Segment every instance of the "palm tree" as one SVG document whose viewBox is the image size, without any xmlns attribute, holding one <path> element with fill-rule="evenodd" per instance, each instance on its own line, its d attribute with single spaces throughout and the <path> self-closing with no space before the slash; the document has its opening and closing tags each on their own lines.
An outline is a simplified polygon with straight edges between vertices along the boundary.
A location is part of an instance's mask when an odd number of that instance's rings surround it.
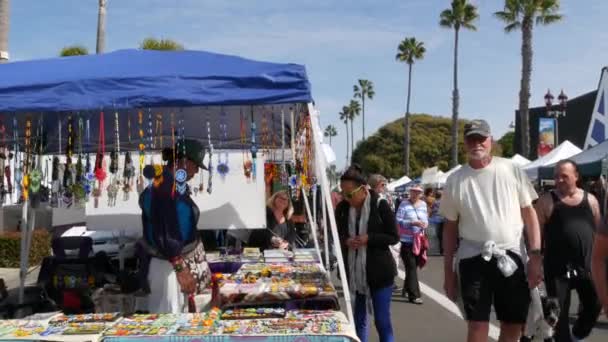
<svg viewBox="0 0 608 342">
<path fill-rule="evenodd" d="M 417 60 L 423 59 L 426 50 L 423 42 L 417 41 L 415 37 L 407 38 L 401 41 L 398 47 L 398 52 L 395 57 L 397 61 L 408 63 L 408 88 L 405 119 L 404 150 L 404 167 L 405 175 L 409 175 L 410 149 L 410 104 L 411 88 L 412 66 L 415 62 Z"/>
<path fill-rule="evenodd" d="M 460 100 L 458 86 L 458 46 L 460 29 L 463 28 L 475 31 L 476 27 L 473 23 L 478 17 L 477 8 L 465 0 L 453 0 L 451 4 L 451 8 L 443 10 L 440 15 L 440 26 L 447 28 L 453 28 L 455 33 L 454 56 L 453 76 L 452 119 L 451 136 L 452 139 L 450 168 L 454 167 L 459 164 L 458 159 L 458 130 L 459 104 Z"/>
<path fill-rule="evenodd" d="M 85 47 L 81 45 L 74 45 L 72 46 L 68 46 L 63 48 L 60 53 L 60 57 L 74 56 L 83 55 L 88 55 L 88 49 Z"/>
<path fill-rule="evenodd" d="M 184 46 L 170 39 L 165 39 L 147 38 L 140 44 L 140 48 L 146 50 L 150 50 L 173 51 L 179 51 L 184 50 Z"/>
<path fill-rule="evenodd" d="M 350 145 L 349 140 L 349 136 L 348 123 L 350 115 L 349 111 L 350 111 L 349 107 L 347 106 L 343 106 L 342 110 L 339 114 L 339 117 L 341 121 L 345 124 L 346 134 L 346 165 L 348 165 L 350 160 L 349 155 L 349 149 Z"/>
<path fill-rule="evenodd" d="M 521 126 L 521 142 L 522 154 L 526 157 L 530 157 L 531 150 L 530 146 L 529 125 L 529 104 L 533 54 L 532 45 L 532 37 L 534 25 L 548 25 L 559 21 L 563 19 L 562 15 L 558 13 L 559 9 L 559 0 L 505 0 L 504 10 L 493 14 L 507 25 L 503 29 L 508 33 L 520 29 L 522 34 L 522 44 L 521 48 L 522 62 L 522 72 L 519 96 L 519 111 Z"/>
<path fill-rule="evenodd" d="M 105 25 L 106 19 L 105 21 L 106 16 L 107 0 L 99 0 L 98 15 L 97 33 L 96 48 L 96 53 L 99 54 L 103 53 L 105 49 Z"/>
<path fill-rule="evenodd" d="M 354 98 L 361 98 L 362 118 L 362 137 L 365 141 L 365 99 L 373 99 L 375 93 L 372 81 L 367 80 L 363 79 L 358 79 L 358 85 L 353 85 L 354 94 Z"/>
<path fill-rule="evenodd" d="M 4 63 L 9 60 L 8 43 L 9 26 L 10 12 L 10 0 L 0 0 L 0 63 Z"/>
<path fill-rule="evenodd" d="M 328 125 L 325 129 L 324 134 L 324 136 L 329 138 L 329 141 L 331 147 L 332 136 L 333 137 L 337 136 L 337 132 L 336 128 L 332 125 Z"/>
<path fill-rule="evenodd" d="M 349 107 L 349 117 L 351 129 L 351 159 L 352 157 L 353 152 L 354 154 L 354 131 L 353 124 L 354 120 L 361 112 L 361 107 L 358 101 L 354 100 L 351 100 L 348 107 Z"/>
</svg>

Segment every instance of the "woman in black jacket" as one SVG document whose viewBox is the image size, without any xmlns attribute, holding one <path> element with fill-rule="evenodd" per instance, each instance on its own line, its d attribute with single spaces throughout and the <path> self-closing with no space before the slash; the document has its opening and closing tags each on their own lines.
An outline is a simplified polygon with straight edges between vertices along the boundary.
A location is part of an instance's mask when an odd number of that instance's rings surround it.
<svg viewBox="0 0 608 342">
<path fill-rule="evenodd" d="M 389 246 L 397 243 L 399 239 L 394 215 L 387 201 L 380 199 L 377 194 L 369 190 L 360 168 L 352 165 L 342 176 L 340 180 L 344 200 L 338 204 L 336 210 L 336 217 L 351 296 L 353 301 L 355 324 L 358 337 L 363 342 L 367 342 L 368 334 L 368 310 L 373 304 L 373 309 L 376 327 L 381 342 L 393 342 L 394 338 L 391 324 L 390 305 L 394 280 L 397 273 L 395 262 L 390 251 Z"/>
</svg>

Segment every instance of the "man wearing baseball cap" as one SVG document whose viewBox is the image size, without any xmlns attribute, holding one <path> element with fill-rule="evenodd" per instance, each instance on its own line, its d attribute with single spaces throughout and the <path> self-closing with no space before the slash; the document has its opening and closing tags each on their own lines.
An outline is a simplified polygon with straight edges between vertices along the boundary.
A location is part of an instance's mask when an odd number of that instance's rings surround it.
<svg viewBox="0 0 608 342">
<path fill-rule="evenodd" d="M 464 125 L 465 147 L 469 162 L 447 178 L 439 213 L 446 219 L 443 230 L 444 260 L 444 288 L 448 297 L 458 302 L 468 323 L 468 341 L 487 341 L 490 315 L 493 305 L 501 327 L 500 341 L 518 341 L 527 317 L 530 301 L 530 288 L 536 287 L 542 279 L 541 266 L 541 244 L 539 224 L 532 202 L 538 197 L 531 183 L 523 171 L 509 160 L 491 155 L 492 139 L 490 127 L 485 120 L 473 120 Z M 527 272 L 524 263 L 527 258 L 525 248 L 521 247 L 523 226 L 527 235 L 529 246 Z"/>
</svg>

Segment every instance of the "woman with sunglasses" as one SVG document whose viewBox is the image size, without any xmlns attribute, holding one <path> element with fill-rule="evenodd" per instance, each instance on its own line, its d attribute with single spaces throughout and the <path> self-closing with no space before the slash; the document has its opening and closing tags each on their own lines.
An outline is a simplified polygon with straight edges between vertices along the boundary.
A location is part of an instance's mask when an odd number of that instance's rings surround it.
<svg viewBox="0 0 608 342">
<path fill-rule="evenodd" d="M 254 247 L 258 247 L 262 250 L 269 249 L 287 249 L 292 246 L 296 238 L 296 233 L 294 225 L 291 221 L 291 217 L 293 213 L 293 207 L 289 195 L 286 191 L 278 191 L 268 199 L 266 209 L 267 229 L 255 230 L 252 232 L 249 240 L 249 246 Z"/>
<path fill-rule="evenodd" d="M 368 318 L 369 311 L 373 307 L 376 328 L 381 342 L 394 342 L 391 322 L 390 305 L 394 280 L 397 273 L 395 262 L 388 247 L 398 242 L 398 235 L 394 215 L 387 201 L 381 200 L 373 190 L 369 190 L 361 169 L 357 166 L 351 166 L 340 178 L 343 200 L 336 207 L 336 218 L 349 284 L 351 298 L 353 302 L 356 332 L 361 342 L 367 342 L 369 329 Z"/>
<path fill-rule="evenodd" d="M 409 191 L 409 198 L 401 202 L 396 215 L 397 224 L 399 225 L 399 230 L 401 246 L 401 256 L 405 269 L 405 276 L 402 294 L 404 298 L 407 292 L 409 302 L 417 304 L 423 304 L 421 296 L 417 273 L 417 260 L 413 250 L 414 240 L 416 234 L 421 234 L 428 226 L 428 215 L 427 204 L 422 198 L 423 189 L 419 185 L 413 185 Z"/>
</svg>

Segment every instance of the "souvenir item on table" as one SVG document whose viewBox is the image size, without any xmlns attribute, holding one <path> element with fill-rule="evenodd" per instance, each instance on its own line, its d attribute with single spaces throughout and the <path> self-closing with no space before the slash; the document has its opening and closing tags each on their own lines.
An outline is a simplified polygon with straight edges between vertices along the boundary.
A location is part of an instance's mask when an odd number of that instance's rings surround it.
<svg viewBox="0 0 608 342">
<path fill-rule="evenodd" d="M 185 316 L 180 314 L 135 314 L 123 318 L 104 332 L 104 336 L 153 336 L 174 335 L 179 328 L 181 320 L 183 325 L 186 321 Z"/>
<path fill-rule="evenodd" d="M 13 331 L 17 329 L 17 325 L 15 321 L 9 320 L 0 320 L 0 337 L 7 335 L 12 334 Z"/>
<path fill-rule="evenodd" d="M 108 328 L 108 325 L 104 323 L 68 323 L 62 333 L 64 335 L 95 335 L 100 334 Z"/>
<path fill-rule="evenodd" d="M 62 314 L 50 320 L 49 323 L 51 325 L 55 325 L 71 323 L 105 323 L 114 322 L 122 315 L 116 311 L 115 313 L 92 313 L 84 314 L 66 315 Z"/>
<path fill-rule="evenodd" d="M 223 181 L 230 170 L 229 165 L 229 156 L 226 144 L 228 139 L 227 134 L 226 113 L 222 110 L 220 117 L 220 122 L 219 126 L 220 132 L 220 149 L 223 149 L 223 153 L 218 153 L 218 160 L 217 171 Z"/>
<path fill-rule="evenodd" d="M 260 307 L 258 308 L 242 308 L 230 309 L 224 310 L 221 316 L 221 320 L 247 319 L 258 319 L 279 318 L 283 318 L 285 315 L 285 308 L 266 308 Z"/>
<path fill-rule="evenodd" d="M 27 337 L 40 334 L 45 331 L 45 326 L 41 322 L 32 320 L 16 320 L 14 324 L 16 325 L 16 329 L 15 329 L 10 333 L 3 337 Z"/>
<path fill-rule="evenodd" d="M 207 129 L 208 145 L 209 155 L 208 170 L 209 174 L 208 179 L 207 191 L 210 195 L 212 192 L 212 187 L 213 171 L 213 167 L 212 163 L 213 159 L 213 146 L 211 138 L 211 127 L 210 122 L 208 117 L 207 124 Z"/>
<path fill-rule="evenodd" d="M 129 200 L 129 194 L 132 190 L 133 180 L 135 169 L 133 165 L 133 161 L 131 155 L 131 154 L 128 150 L 125 154 L 125 164 L 123 172 L 123 185 L 122 189 L 124 194 L 123 197 L 124 202 Z"/>
</svg>

